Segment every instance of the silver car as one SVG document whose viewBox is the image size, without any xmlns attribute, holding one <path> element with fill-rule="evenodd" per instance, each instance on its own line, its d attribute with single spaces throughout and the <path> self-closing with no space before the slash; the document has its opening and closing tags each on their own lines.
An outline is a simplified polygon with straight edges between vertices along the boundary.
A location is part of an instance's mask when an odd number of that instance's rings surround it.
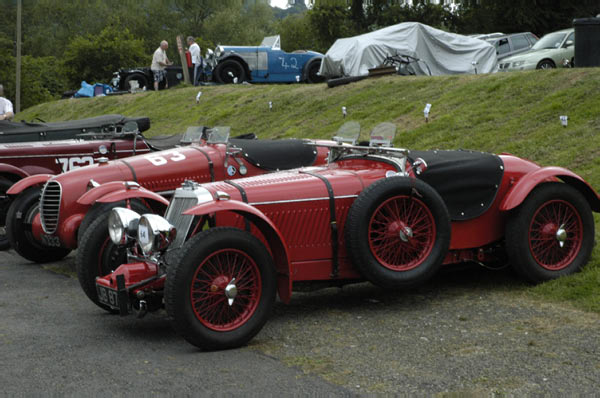
<svg viewBox="0 0 600 398">
<path fill-rule="evenodd" d="M 505 71 L 525 70 L 538 69 L 549 69 L 569 65 L 573 65 L 574 58 L 575 38 L 574 28 L 573 28 L 550 33 L 544 36 L 534 45 L 530 51 L 503 59 L 499 64 L 499 71 Z"/>
<path fill-rule="evenodd" d="M 481 39 L 486 41 L 495 46 L 497 55 L 499 61 L 505 58 L 528 51 L 539 39 L 537 36 L 530 32 L 522 32 L 524 33 L 504 34 L 493 34 L 488 36 L 480 37 Z"/>
</svg>

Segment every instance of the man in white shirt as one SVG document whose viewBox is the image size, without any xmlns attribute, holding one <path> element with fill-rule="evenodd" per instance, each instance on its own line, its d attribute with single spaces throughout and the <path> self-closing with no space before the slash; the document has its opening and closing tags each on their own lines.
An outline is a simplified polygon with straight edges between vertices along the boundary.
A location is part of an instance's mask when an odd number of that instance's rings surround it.
<svg viewBox="0 0 600 398">
<path fill-rule="evenodd" d="M 191 57 L 192 64 L 194 65 L 194 71 L 193 84 L 194 86 L 198 85 L 198 81 L 200 78 L 202 65 L 201 50 L 199 46 L 195 41 L 195 40 L 191 35 L 187 39 L 188 47 L 189 45 L 189 50 Z"/>
<path fill-rule="evenodd" d="M 4 120 L 11 119 L 14 115 L 13 105 L 12 105 L 11 101 L 6 98 L 4 98 L 4 92 L 3 85 L 0 84 L 0 120 Z"/>
<path fill-rule="evenodd" d="M 165 89 L 169 88 L 168 87 L 168 82 L 166 78 L 166 72 L 165 68 L 173 63 L 167 58 L 166 51 L 168 48 L 168 41 L 163 40 L 160 45 L 154 53 L 153 56 L 151 67 L 154 77 L 154 88 L 157 92 L 159 84 L 164 78 L 165 82 Z"/>
</svg>

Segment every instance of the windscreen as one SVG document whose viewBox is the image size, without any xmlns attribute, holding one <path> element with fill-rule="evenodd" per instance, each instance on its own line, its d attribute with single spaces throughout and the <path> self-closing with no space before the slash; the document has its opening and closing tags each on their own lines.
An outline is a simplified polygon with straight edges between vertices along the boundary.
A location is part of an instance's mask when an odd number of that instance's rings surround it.
<svg viewBox="0 0 600 398">
<path fill-rule="evenodd" d="M 567 33 L 550 33 L 541 38 L 531 49 L 537 50 L 544 49 L 555 49 L 559 48 L 565 37 Z"/>
<path fill-rule="evenodd" d="M 224 144 L 228 142 L 230 133 L 230 127 L 226 126 L 216 126 L 208 131 L 207 138 L 208 136 L 207 142 L 211 144 L 222 143 Z"/>
<path fill-rule="evenodd" d="M 391 146 L 393 142 L 397 128 L 395 124 L 390 122 L 386 122 L 379 124 L 372 129 L 370 137 L 370 146 Z"/>
<path fill-rule="evenodd" d="M 334 137 L 334 141 L 349 143 L 355 145 L 360 135 L 360 130 L 361 130 L 359 122 L 354 121 L 350 121 L 343 124 L 339 129 Z"/>
</svg>

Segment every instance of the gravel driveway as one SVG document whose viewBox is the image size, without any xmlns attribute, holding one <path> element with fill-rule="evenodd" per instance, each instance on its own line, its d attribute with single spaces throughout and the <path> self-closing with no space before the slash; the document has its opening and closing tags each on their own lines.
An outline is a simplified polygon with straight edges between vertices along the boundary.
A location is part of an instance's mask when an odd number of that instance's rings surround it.
<svg viewBox="0 0 600 398">
<path fill-rule="evenodd" d="M 5 393 L 109 394 L 164 393 L 290 394 L 323 394 L 348 395 L 372 392 L 439 394 L 445 393 L 538 395 L 553 393 L 597 394 L 600 387 L 600 315 L 576 311 L 565 305 L 557 305 L 533 300 L 508 271 L 496 272 L 474 267 L 440 274 L 434 281 L 417 290 L 401 292 L 386 292 L 367 283 L 306 293 L 295 293 L 291 305 L 277 304 L 273 315 L 262 332 L 245 348 L 221 352 L 200 352 L 172 332 L 163 312 L 140 319 L 108 315 L 86 299 L 76 280 L 27 262 L 11 251 L 0 253 L 0 348 L 0 385 Z M 65 260 L 72 267 L 73 255 Z"/>
</svg>

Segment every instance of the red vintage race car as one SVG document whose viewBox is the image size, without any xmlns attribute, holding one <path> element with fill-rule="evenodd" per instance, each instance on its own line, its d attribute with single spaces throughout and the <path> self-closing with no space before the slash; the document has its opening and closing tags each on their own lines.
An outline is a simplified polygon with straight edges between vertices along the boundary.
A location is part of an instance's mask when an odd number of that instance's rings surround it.
<svg viewBox="0 0 600 398">
<path fill-rule="evenodd" d="M 146 130 L 149 126 L 149 118 L 125 118 L 120 115 L 106 115 L 101 117 L 60 123 L 18 123 L 8 122 L 0 127 L 0 165 L 0 250 L 6 250 L 10 245 L 6 236 L 5 225 L 6 215 L 11 202 L 11 197 L 7 195 L 8 189 L 16 182 L 29 176 L 38 174 L 51 175 L 58 174 L 96 163 L 101 158 L 116 159 L 158 150 L 154 143 L 164 150 L 163 144 L 174 142 L 177 137 L 157 139 L 148 139 L 141 134 L 138 123 Z"/>
<path fill-rule="evenodd" d="M 497 155 L 468 151 L 414 151 L 386 148 L 332 145 L 327 166 L 306 168 L 237 180 L 235 187 L 223 182 L 200 184 L 189 182 L 176 190 L 164 217 L 153 214 L 141 215 L 127 208 L 112 209 L 108 228 L 113 242 L 128 247 L 129 262 L 97 280 L 96 287 L 101 304 L 122 314 L 136 312 L 139 316 L 164 305 L 175 329 L 189 342 L 204 349 L 224 349 L 243 345 L 258 333 L 267 320 L 277 292 L 282 301 L 289 302 L 295 285 L 312 282 L 339 285 L 365 279 L 385 288 L 402 288 L 427 281 L 442 265 L 471 261 L 491 264 L 508 261 L 528 281 L 539 282 L 574 273 L 588 263 L 594 243 L 593 211 L 600 212 L 600 197 L 581 177 L 561 167 L 544 167 L 508 154 Z"/>
<path fill-rule="evenodd" d="M 153 211 L 162 213 L 168 202 L 166 198 L 184 181 L 190 179 L 203 182 L 235 179 L 244 176 L 251 176 L 277 170 L 324 163 L 328 152 L 327 147 L 316 147 L 299 140 L 279 140 L 229 139 L 229 127 L 217 127 L 212 129 L 200 128 L 185 134 L 201 137 L 199 144 L 102 163 L 72 171 L 58 176 L 38 175 L 23 179 L 10 188 L 8 195 L 19 195 L 9 209 L 7 219 L 7 233 L 12 247 L 22 256 L 32 261 L 43 262 L 60 259 L 78 246 L 78 237 L 85 237 L 88 249 L 78 250 L 76 262 L 80 264 L 94 264 L 94 270 L 79 278 L 87 281 L 89 294 L 95 298 L 94 280 L 96 276 L 105 274 L 125 260 L 125 252 L 111 244 L 105 225 L 109 208 L 125 204 L 138 211 L 144 212 Z M 343 126 L 338 135 L 337 141 L 356 141 L 360 132 L 360 126 L 354 121 Z M 91 226 L 90 235 L 83 234 Z M 230 181 L 229 185 L 236 187 L 237 183 Z"/>
</svg>

